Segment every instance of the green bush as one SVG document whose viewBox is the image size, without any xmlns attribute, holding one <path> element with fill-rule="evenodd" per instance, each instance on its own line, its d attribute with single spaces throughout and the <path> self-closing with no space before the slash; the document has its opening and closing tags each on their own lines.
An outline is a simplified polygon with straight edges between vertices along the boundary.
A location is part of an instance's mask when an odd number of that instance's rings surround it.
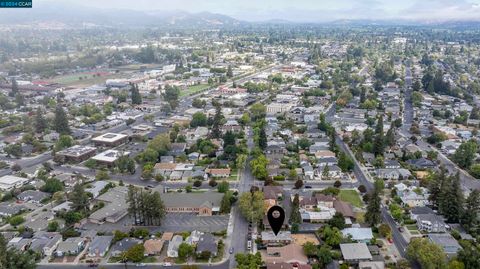
<svg viewBox="0 0 480 269">
<path fill-rule="evenodd" d="M 26 220 L 21 216 L 14 216 L 10 218 L 9 223 L 12 226 L 16 226 L 24 222 Z"/>
</svg>

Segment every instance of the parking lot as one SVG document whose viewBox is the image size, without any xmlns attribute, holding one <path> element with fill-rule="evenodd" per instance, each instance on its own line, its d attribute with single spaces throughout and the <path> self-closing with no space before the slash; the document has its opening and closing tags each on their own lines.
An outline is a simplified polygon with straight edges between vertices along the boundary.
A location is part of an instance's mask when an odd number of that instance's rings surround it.
<svg viewBox="0 0 480 269">
<path fill-rule="evenodd" d="M 215 232 L 225 230 L 227 229 L 229 219 L 229 215 L 202 216 L 197 216 L 196 214 L 188 213 L 167 213 L 164 220 L 162 221 L 162 225 L 154 231 L 166 231 L 173 232 L 190 231 L 197 230 L 205 232 Z"/>
</svg>

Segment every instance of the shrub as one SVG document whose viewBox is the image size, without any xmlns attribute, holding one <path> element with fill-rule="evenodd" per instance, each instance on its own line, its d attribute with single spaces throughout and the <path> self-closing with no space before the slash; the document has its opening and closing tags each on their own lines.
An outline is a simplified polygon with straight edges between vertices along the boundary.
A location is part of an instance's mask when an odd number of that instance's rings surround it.
<svg viewBox="0 0 480 269">
<path fill-rule="evenodd" d="M 366 193 L 367 191 L 365 185 L 361 185 L 358 187 L 358 191 L 361 193 Z"/>
<path fill-rule="evenodd" d="M 10 218 L 9 223 L 12 226 L 16 226 L 24 222 L 26 220 L 21 216 L 14 216 Z"/>
<path fill-rule="evenodd" d="M 215 179 L 211 179 L 209 182 L 209 186 L 211 187 L 215 187 L 217 184 L 216 180 Z"/>
</svg>

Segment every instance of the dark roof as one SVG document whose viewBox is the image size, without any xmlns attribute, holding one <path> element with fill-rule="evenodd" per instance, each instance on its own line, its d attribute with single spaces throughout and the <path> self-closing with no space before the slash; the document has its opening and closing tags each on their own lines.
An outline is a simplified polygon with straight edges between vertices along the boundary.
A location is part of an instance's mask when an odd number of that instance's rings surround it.
<svg viewBox="0 0 480 269">
<path fill-rule="evenodd" d="M 133 238 L 125 238 L 115 244 L 112 248 L 112 252 L 122 252 L 126 251 L 132 247 L 136 245 L 141 243 L 143 241 Z"/>
<path fill-rule="evenodd" d="M 263 190 L 265 199 L 277 199 L 279 195 L 281 195 L 283 192 L 283 186 L 264 186 Z"/>
<path fill-rule="evenodd" d="M 197 253 L 203 252 L 204 251 L 208 251 L 211 253 L 217 253 L 217 244 L 213 235 L 209 233 L 205 233 L 200 237 L 198 242 L 197 245 L 197 250 L 196 248 Z"/>
<path fill-rule="evenodd" d="M 434 212 L 431 208 L 427 207 L 414 207 L 410 209 L 411 214 L 417 215 L 422 214 L 434 214 Z"/>
<path fill-rule="evenodd" d="M 336 211 L 342 213 L 344 217 L 347 217 L 356 218 L 356 216 L 353 211 L 352 206 L 348 203 L 342 201 L 336 200 L 333 203 L 334 207 Z"/>
<path fill-rule="evenodd" d="M 316 195 L 315 193 L 315 198 L 317 201 L 318 202 L 331 202 L 335 201 L 335 197 L 331 195 L 326 195 L 321 193 L 317 193 Z"/>
<path fill-rule="evenodd" d="M 418 159 L 413 159 L 407 160 L 407 163 L 414 166 L 418 168 L 426 168 L 435 167 L 436 165 L 435 163 L 430 160 L 429 160 L 425 158 L 420 158 Z"/>
</svg>

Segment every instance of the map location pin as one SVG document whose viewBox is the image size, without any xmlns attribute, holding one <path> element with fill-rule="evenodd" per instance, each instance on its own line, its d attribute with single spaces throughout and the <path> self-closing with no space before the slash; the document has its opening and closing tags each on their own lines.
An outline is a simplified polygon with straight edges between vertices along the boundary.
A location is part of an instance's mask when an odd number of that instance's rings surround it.
<svg viewBox="0 0 480 269">
<path fill-rule="evenodd" d="M 276 206 L 273 206 L 268 210 L 267 215 L 268 221 L 276 237 L 283 225 L 285 218 L 285 212 L 283 208 L 279 206 L 275 205 Z"/>
</svg>

